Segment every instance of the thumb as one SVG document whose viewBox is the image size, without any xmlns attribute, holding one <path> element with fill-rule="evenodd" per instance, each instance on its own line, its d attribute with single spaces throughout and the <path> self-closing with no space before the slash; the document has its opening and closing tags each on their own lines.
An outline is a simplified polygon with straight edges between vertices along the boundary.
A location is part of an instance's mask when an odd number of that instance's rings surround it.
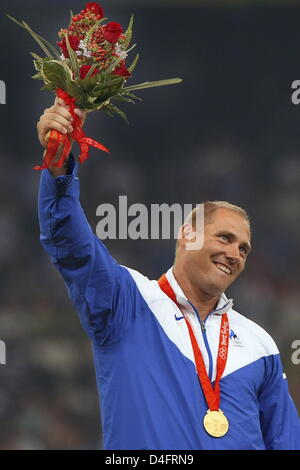
<svg viewBox="0 0 300 470">
<path fill-rule="evenodd" d="M 81 127 L 82 127 L 85 121 L 87 113 L 84 110 L 77 108 L 76 107 L 74 111 L 75 113 L 81 120 Z"/>
<path fill-rule="evenodd" d="M 55 100 L 55 104 L 57 104 L 64 107 L 68 107 L 67 106 L 64 100 L 63 99 L 56 96 Z"/>
</svg>

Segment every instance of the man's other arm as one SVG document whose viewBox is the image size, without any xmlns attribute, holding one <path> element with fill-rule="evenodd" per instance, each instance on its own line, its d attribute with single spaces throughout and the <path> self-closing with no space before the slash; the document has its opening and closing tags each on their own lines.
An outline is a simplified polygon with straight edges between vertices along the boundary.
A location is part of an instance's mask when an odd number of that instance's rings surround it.
<svg viewBox="0 0 300 470">
<path fill-rule="evenodd" d="M 266 367 L 265 380 L 258 397 L 261 427 L 267 451 L 268 450 L 300 450 L 300 422 L 297 411 L 289 392 L 287 379 L 283 373 L 280 355 L 270 355 L 266 359 Z"/>
</svg>

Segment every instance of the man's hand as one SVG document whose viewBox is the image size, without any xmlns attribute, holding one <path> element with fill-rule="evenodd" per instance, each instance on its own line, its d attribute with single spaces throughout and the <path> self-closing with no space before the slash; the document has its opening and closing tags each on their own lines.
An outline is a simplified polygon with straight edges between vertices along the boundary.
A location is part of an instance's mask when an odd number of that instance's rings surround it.
<svg viewBox="0 0 300 470">
<path fill-rule="evenodd" d="M 42 146 L 46 149 L 48 140 L 48 130 L 54 129 L 64 134 L 70 133 L 73 129 L 72 124 L 73 118 L 63 100 L 56 97 L 54 105 L 44 111 L 37 124 L 38 137 Z M 66 174 L 66 168 L 64 167 L 58 168 L 50 165 L 49 170 L 54 177 L 62 174 Z M 86 112 L 76 108 L 75 112 L 81 119 L 83 124 L 86 118 Z M 54 164 L 59 160 L 64 146 L 61 145 L 53 161 Z"/>
</svg>

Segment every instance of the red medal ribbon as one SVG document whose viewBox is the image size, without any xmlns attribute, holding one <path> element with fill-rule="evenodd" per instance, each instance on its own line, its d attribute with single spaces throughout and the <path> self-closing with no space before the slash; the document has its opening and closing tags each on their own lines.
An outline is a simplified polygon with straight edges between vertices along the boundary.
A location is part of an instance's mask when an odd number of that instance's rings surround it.
<svg viewBox="0 0 300 470">
<path fill-rule="evenodd" d="M 213 387 L 207 373 L 202 354 L 199 347 L 191 325 L 188 319 L 183 315 L 185 319 L 189 333 L 193 350 L 198 377 L 208 406 L 210 411 L 216 411 L 220 409 L 220 381 L 226 365 L 229 345 L 229 323 L 227 313 L 223 313 L 220 331 L 218 354 L 217 359 L 217 371 L 214 389 Z M 158 281 L 159 286 L 166 295 L 174 301 L 181 311 L 181 309 L 177 301 L 175 293 L 167 279 L 164 273 Z"/>
<path fill-rule="evenodd" d="M 69 106 L 69 110 L 73 118 L 73 131 L 67 135 L 63 134 L 56 130 L 51 130 L 45 155 L 41 166 L 35 166 L 33 169 L 39 170 L 44 169 L 49 167 L 61 144 L 63 145 L 63 151 L 59 161 L 52 166 L 59 167 L 63 167 L 64 161 L 68 158 L 71 148 L 71 138 L 78 142 L 80 149 L 79 161 L 82 163 L 88 158 L 89 146 L 92 146 L 109 153 L 109 150 L 104 146 L 98 142 L 92 139 L 87 137 L 81 127 L 81 118 L 75 113 L 76 99 L 71 97 L 68 93 L 63 90 L 58 88 L 56 91 L 56 95 L 63 100 Z"/>
</svg>

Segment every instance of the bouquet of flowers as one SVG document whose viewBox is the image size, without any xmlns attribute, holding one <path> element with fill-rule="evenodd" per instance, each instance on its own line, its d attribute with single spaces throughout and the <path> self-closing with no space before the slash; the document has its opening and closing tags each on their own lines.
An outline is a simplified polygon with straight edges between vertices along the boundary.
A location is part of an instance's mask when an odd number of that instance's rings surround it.
<svg viewBox="0 0 300 470">
<path fill-rule="evenodd" d="M 33 167 L 37 169 L 48 168 L 57 152 L 59 146 L 63 143 L 63 149 L 60 161 L 54 165 L 61 167 L 68 156 L 71 146 L 71 139 L 76 140 L 80 147 L 80 154 L 79 159 L 81 163 L 88 158 L 89 145 L 108 152 L 107 148 L 98 142 L 87 137 L 81 127 L 81 119 L 74 113 L 75 105 L 87 112 L 98 110 L 104 111 L 111 116 L 118 114 L 128 122 L 125 113 L 113 102 L 118 100 L 133 103 L 141 99 L 133 93 L 141 89 L 179 83 L 182 79 L 178 78 L 148 82 L 127 86 L 127 80 L 131 77 L 140 55 L 136 55 L 130 66 L 126 66 L 126 60 L 129 52 L 134 48 L 135 44 L 130 47 L 132 37 L 133 15 L 125 32 L 119 23 L 106 21 L 102 7 L 96 3 L 87 3 L 85 7 L 79 14 L 75 15 L 71 12 L 70 25 L 65 29 L 61 29 L 58 33 L 58 49 L 32 30 L 30 26 L 24 21 L 20 22 L 8 15 L 8 17 L 29 32 L 45 53 L 45 58 L 31 52 L 36 72 L 32 78 L 44 81 L 43 90 L 50 90 L 65 101 L 73 118 L 73 131 L 68 135 L 64 135 L 55 130 L 50 131 L 48 140 L 47 149 L 42 166 Z"/>
</svg>

